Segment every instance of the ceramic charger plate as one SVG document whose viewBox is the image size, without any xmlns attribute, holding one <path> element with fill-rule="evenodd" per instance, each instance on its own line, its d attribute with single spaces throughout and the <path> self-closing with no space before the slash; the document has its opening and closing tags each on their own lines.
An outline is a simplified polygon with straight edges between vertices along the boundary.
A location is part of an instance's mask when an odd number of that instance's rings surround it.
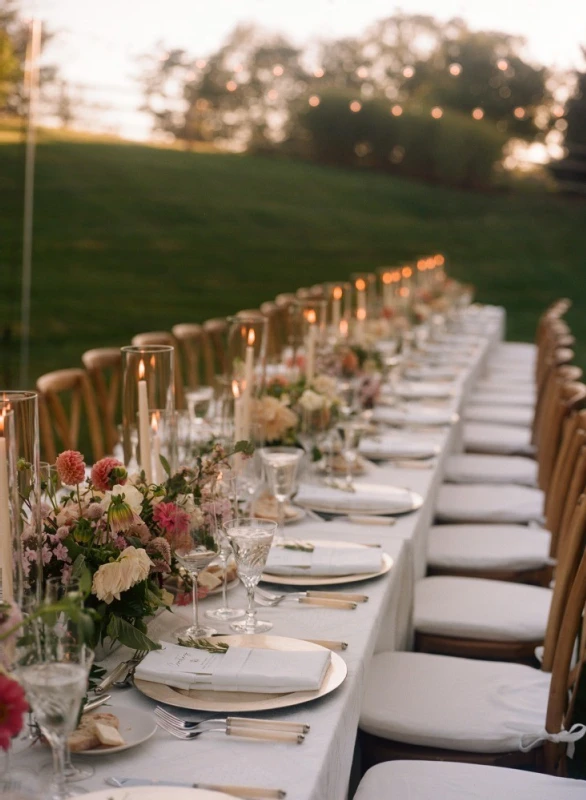
<svg viewBox="0 0 586 800">
<path fill-rule="evenodd" d="M 389 572 L 393 565 L 393 559 L 388 554 L 383 552 L 381 555 L 381 568 L 378 572 L 370 573 L 354 573 L 342 576 L 292 576 L 271 574 L 266 572 L 261 575 L 261 581 L 267 583 L 278 585 L 310 587 L 346 584 L 369 580 L 385 574 Z M 353 547 L 360 546 L 360 543 L 328 540 L 326 545 L 334 547 Z M 326 540 L 319 540 L 322 544 Z"/>
<path fill-rule="evenodd" d="M 331 661 L 321 686 L 318 690 L 291 692 L 281 694 L 253 692 L 231 692 L 175 689 L 166 685 L 135 678 L 135 687 L 144 694 L 157 702 L 185 709 L 218 713 L 240 713 L 290 707 L 309 702 L 332 692 L 342 684 L 346 677 L 347 667 L 343 659 L 335 652 L 331 652 Z M 311 642 L 292 638 L 259 634 L 229 635 L 209 639 L 216 644 L 220 640 L 234 647 L 253 647 L 283 651 L 321 650 L 328 649 Z"/>
<path fill-rule="evenodd" d="M 90 793 L 84 795 L 85 800 L 167 800 L 171 797 L 175 800 L 234 800 L 234 795 L 227 795 L 223 793 L 201 789 L 182 788 L 161 786 L 155 787 L 142 786 L 138 787 L 113 788 Z"/>
<path fill-rule="evenodd" d="M 403 487 L 382 484 L 360 483 L 355 483 L 353 492 L 330 490 L 336 492 L 335 502 L 331 502 L 332 496 L 328 494 L 329 500 L 321 501 L 318 496 L 303 498 L 302 492 L 295 498 L 298 504 L 317 512 L 332 514 L 374 514 L 379 515 L 392 514 L 392 515 L 409 513 L 418 509 L 423 505 L 423 497 L 413 490 Z M 353 502 L 353 499 L 365 494 L 373 496 L 373 505 L 368 507 L 361 503 Z"/>
</svg>

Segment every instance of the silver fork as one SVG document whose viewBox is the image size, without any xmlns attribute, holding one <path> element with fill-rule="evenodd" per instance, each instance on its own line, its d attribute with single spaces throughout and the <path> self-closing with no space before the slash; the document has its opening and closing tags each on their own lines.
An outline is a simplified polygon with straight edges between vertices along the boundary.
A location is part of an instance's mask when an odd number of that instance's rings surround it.
<svg viewBox="0 0 586 800">
<path fill-rule="evenodd" d="M 265 728 L 246 727 L 238 725 L 234 725 L 227 719 L 225 723 L 221 723 L 216 727 L 204 727 L 196 729 L 186 730 L 178 728 L 159 716 L 156 716 L 157 725 L 174 737 L 186 741 L 193 740 L 204 734 L 212 732 L 221 732 L 229 736 L 277 742 L 301 744 L 305 741 L 305 734 Z"/>
<path fill-rule="evenodd" d="M 267 720 L 255 718 L 238 717 L 216 718 L 208 718 L 198 721 L 185 720 L 169 712 L 160 706 L 157 706 L 154 712 L 156 717 L 166 722 L 173 727 L 179 730 L 192 730 L 197 729 L 206 724 L 230 724 L 235 727 L 240 726 L 247 728 L 259 728 L 305 734 L 309 732 L 310 728 L 308 724 L 277 720 Z"/>
<path fill-rule="evenodd" d="M 354 610 L 357 608 L 357 602 L 350 599 L 313 597 L 302 593 L 289 593 L 278 595 L 267 596 L 259 593 L 257 588 L 255 593 L 255 597 L 258 604 L 270 607 L 278 606 L 284 600 L 289 599 L 301 604 L 333 609 Z"/>
<path fill-rule="evenodd" d="M 119 663 L 94 689 L 95 694 L 100 694 L 106 691 L 111 685 L 122 686 L 130 686 L 132 683 L 126 683 L 129 673 L 146 655 L 147 651 L 137 650 L 131 658 Z"/>
<path fill-rule="evenodd" d="M 137 651 L 128 664 L 128 668 L 125 677 L 122 679 L 114 682 L 113 685 L 118 688 L 129 688 L 133 686 L 135 670 L 148 653 L 146 649 Z"/>
</svg>

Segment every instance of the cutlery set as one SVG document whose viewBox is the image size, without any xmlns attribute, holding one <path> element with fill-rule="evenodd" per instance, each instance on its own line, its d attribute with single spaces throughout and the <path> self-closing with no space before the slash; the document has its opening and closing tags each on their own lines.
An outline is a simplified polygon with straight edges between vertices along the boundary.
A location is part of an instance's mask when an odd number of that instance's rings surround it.
<svg viewBox="0 0 586 800">
<path fill-rule="evenodd" d="M 368 596 L 361 594 L 354 594 L 338 592 L 316 591 L 306 591 L 276 594 L 257 587 L 255 594 L 255 599 L 260 605 L 272 607 L 278 605 L 285 599 L 289 599 L 302 604 L 335 609 L 355 610 L 358 603 L 363 603 L 368 601 Z"/>
<path fill-rule="evenodd" d="M 197 722 L 184 720 L 170 713 L 159 706 L 155 708 L 156 723 L 168 733 L 178 739 L 187 740 L 195 739 L 204 734 L 212 732 L 222 732 L 229 736 L 285 743 L 302 744 L 310 728 L 307 724 L 282 721 L 240 717 L 212 718 Z"/>
<path fill-rule="evenodd" d="M 286 794 L 285 790 L 259 787 L 213 784 L 199 782 L 193 783 L 162 781 L 147 779 L 112 776 L 107 778 L 105 782 L 109 785 L 118 788 L 148 786 L 163 786 L 202 789 L 222 793 L 246 800 L 284 800 Z"/>
</svg>

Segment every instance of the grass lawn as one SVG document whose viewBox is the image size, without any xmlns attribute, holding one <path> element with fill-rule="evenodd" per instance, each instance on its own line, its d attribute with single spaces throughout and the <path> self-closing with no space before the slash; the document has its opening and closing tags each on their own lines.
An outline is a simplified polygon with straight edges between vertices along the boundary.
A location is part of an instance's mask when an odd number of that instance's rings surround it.
<svg viewBox="0 0 586 800">
<path fill-rule="evenodd" d="M 576 302 L 569 321 L 583 345 L 577 357 L 586 364 L 586 287 L 583 280 L 583 228 L 586 217 L 586 203 L 549 194 L 484 195 L 448 190 L 367 173 L 339 171 L 296 162 L 231 155 L 194 154 L 109 141 L 71 140 L 45 134 L 38 146 L 33 277 L 31 379 L 50 369 L 78 365 L 80 354 L 89 347 L 127 343 L 134 332 L 168 328 L 176 322 L 198 321 L 254 306 L 278 293 L 327 279 L 341 279 L 354 270 L 370 269 L 427 251 L 440 250 L 448 254 L 452 274 L 477 284 L 479 300 L 504 304 L 509 312 L 509 337 L 531 339 L 538 312 L 555 297 L 568 294 Z M 20 282 L 23 146 L 10 140 L 0 144 L 0 326 L 4 332 L 0 360 L 1 383 L 17 382 Z"/>
<path fill-rule="evenodd" d="M 352 271 L 369 269 L 438 249 L 448 254 L 450 273 L 478 286 L 478 300 L 507 306 L 510 337 L 531 340 L 539 312 L 556 297 L 569 295 L 575 303 L 568 319 L 578 340 L 577 359 L 586 366 L 585 202 L 542 193 L 473 194 L 396 180 L 375 174 L 341 171 L 281 160 L 214 154 L 195 154 L 106 141 L 44 136 L 38 148 L 36 193 L 32 319 L 31 382 L 43 371 L 79 365 L 81 352 L 90 347 L 127 344 L 135 332 L 170 328 L 174 323 L 198 321 L 253 306 L 282 292 L 325 280 L 343 279 Z M 0 384 L 15 386 L 18 379 L 18 339 L 24 151 L 13 135 L 0 138 L 0 327 Z M 586 748 L 580 742 L 577 768 L 586 776 Z"/>
</svg>

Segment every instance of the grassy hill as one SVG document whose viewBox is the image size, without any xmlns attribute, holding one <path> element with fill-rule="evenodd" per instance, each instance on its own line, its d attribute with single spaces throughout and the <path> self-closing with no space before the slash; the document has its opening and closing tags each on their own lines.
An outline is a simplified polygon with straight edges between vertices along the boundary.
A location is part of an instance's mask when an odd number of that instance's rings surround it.
<svg viewBox="0 0 586 800">
<path fill-rule="evenodd" d="M 127 343 L 134 332 L 168 328 L 176 322 L 196 321 L 254 306 L 280 292 L 327 279 L 340 279 L 353 270 L 369 269 L 426 251 L 440 250 L 448 254 L 452 274 L 477 284 L 479 300 L 505 304 L 510 312 L 509 336 L 531 339 L 537 313 L 559 294 L 574 297 L 575 305 L 570 320 L 578 337 L 586 343 L 586 288 L 584 284 L 583 230 L 586 204 L 541 192 L 510 195 L 470 194 L 366 173 L 339 171 L 296 162 L 233 155 L 195 154 L 105 140 L 69 139 L 44 134 L 37 150 L 37 164 L 32 312 L 32 377 L 49 369 L 77 365 L 84 348 Z M 2 382 L 15 381 L 17 371 L 24 149 L 9 136 L 0 145 L 0 328 L 4 332 L 0 370 Z M 578 356 L 586 363 L 586 346 Z"/>
</svg>

